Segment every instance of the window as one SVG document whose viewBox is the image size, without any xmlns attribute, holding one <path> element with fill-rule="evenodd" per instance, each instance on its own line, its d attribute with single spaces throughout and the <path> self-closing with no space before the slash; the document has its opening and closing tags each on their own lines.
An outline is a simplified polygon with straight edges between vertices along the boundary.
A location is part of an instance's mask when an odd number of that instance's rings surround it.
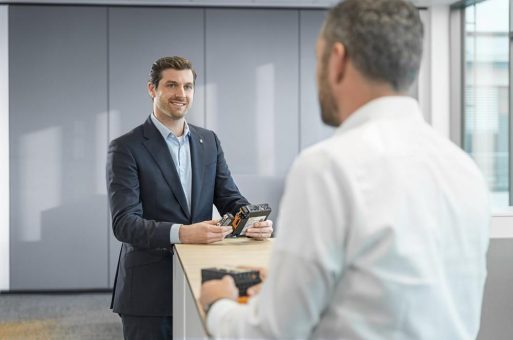
<svg viewBox="0 0 513 340">
<path fill-rule="evenodd" d="M 464 19 L 464 60 L 463 78 L 464 86 L 463 107 L 464 111 L 463 120 L 463 147 L 474 159 L 484 174 L 492 194 L 492 203 L 495 209 L 510 206 L 509 134 L 509 33 L 509 0 L 485 0 L 465 8 Z"/>
</svg>

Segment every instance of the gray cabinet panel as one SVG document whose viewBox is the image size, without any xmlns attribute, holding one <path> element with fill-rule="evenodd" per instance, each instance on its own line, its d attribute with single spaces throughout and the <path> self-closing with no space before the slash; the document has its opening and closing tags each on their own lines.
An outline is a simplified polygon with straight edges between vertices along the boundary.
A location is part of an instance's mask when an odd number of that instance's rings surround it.
<svg viewBox="0 0 513 340">
<path fill-rule="evenodd" d="M 301 121 L 300 126 L 300 132 L 301 150 L 331 136 L 334 132 L 334 128 L 328 126 L 323 123 L 321 119 L 318 98 L 318 90 L 316 86 L 316 43 L 326 12 L 325 10 L 300 10 L 300 63 L 301 71 L 300 94 L 300 117 Z"/>
<path fill-rule="evenodd" d="M 299 149 L 299 100 L 298 96 L 299 66 L 298 54 L 299 42 L 298 10 L 282 10 L 208 9 L 206 16 L 206 125 L 219 135 L 229 166 L 243 194 L 254 203 L 270 203 L 273 209 L 272 219 L 276 218 L 278 211 L 278 204 L 283 188 L 283 180 Z"/>
<path fill-rule="evenodd" d="M 11 6 L 9 15 L 10 61 L 10 119 L 11 227 L 11 289 L 71 289 L 107 287 L 107 207 L 104 173 L 107 140 L 106 9 L 96 7 L 36 6 Z"/>
<path fill-rule="evenodd" d="M 256 204 L 259 203 L 267 203 L 273 208 L 269 218 L 276 223 L 279 209 L 279 204 L 284 188 L 284 178 L 282 177 L 259 176 L 253 175 L 234 175 L 234 179 L 243 195 L 251 202 Z M 278 227 L 275 224 L 275 229 Z"/>
<path fill-rule="evenodd" d="M 141 124 L 152 111 L 152 103 L 147 91 L 147 84 L 150 68 L 153 62 L 160 57 L 178 55 L 188 58 L 192 63 L 198 75 L 193 105 L 187 117 L 188 122 L 204 127 L 204 81 L 205 77 L 204 64 L 204 9 L 166 8 L 109 8 L 109 139 L 113 139 Z M 110 269 L 109 282 L 112 287 L 118 259 L 120 245 L 109 228 L 109 240 L 110 246 L 109 257 Z"/>
<path fill-rule="evenodd" d="M 481 325 L 478 336 L 478 340 L 505 340 L 510 339 L 513 332 L 513 325 L 511 315 L 513 308 L 513 294 L 511 289 L 513 274 L 512 255 L 511 250 L 513 246 L 513 239 L 491 239 L 487 256 L 487 267 L 488 273 L 484 292 L 481 319 Z"/>
<path fill-rule="evenodd" d="M 298 69 L 298 12 L 291 10 L 272 10 L 208 9 L 206 17 L 207 127 L 217 132 L 220 138 L 232 172 L 238 175 L 276 176 L 284 176 L 298 151 Z"/>
<path fill-rule="evenodd" d="M 185 57 L 191 61 L 198 75 L 193 105 L 187 117 L 189 123 L 204 126 L 204 19 L 204 9 L 164 8 L 109 8 L 109 15 L 109 132 L 109 138 L 113 139 L 127 132 L 143 122 L 152 111 L 152 103 L 147 91 L 147 84 L 150 68 L 153 62 L 160 57 L 177 55 Z"/>
<path fill-rule="evenodd" d="M 257 203 L 269 202 L 273 208 L 272 220 L 276 218 L 278 211 L 278 204 L 283 188 L 283 179 L 299 149 L 299 100 L 298 95 L 299 61 L 297 56 L 299 45 L 298 10 L 272 10 L 208 9 L 206 16 L 206 126 L 214 130 L 220 137 L 228 164 L 242 193 L 252 202 Z"/>
</svg>

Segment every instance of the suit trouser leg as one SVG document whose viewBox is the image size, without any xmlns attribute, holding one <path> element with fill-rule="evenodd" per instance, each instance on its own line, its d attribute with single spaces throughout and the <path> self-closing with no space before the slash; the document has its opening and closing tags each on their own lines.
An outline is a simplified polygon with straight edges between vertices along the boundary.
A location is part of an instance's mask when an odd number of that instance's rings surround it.
<svg viewBox="0 0 513 340">
<path fill-rule="evenodd" d="M 127 340 L 172 340 L 172 316 L 153 317 L 125 315 L 119 314 L 122 320 L 124 339 Z"/>
</svg>

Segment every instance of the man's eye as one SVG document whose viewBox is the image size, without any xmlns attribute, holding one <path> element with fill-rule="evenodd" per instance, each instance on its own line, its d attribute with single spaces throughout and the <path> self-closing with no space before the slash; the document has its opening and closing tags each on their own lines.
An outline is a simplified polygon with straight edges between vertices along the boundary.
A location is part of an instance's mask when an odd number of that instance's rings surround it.
<svg viewBox="0 0 513 340">
<path fill-rule="evenodd" d="M 168 84 L 169 89 L 170 88 L 172 88 L 176 87 L 176 84 Z"/>
<path fill-rule="evenodd" d="M 191 85 L 185 85 L 185 89 L 188 90 L 192 90 L 193 88 L 193 86 Z"/>
</svg>

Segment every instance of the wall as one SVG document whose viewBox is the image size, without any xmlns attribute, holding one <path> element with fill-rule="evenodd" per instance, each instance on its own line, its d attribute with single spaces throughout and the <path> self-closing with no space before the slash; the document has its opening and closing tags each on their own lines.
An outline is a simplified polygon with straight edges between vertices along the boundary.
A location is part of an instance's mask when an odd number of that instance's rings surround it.
<svg viewBox="0 0 513 340">
<path fill-rule="evenodd" d="M 107 9 L 102 7 L 30 6 L 10 6 L 9 11 L 9 66 L 10 112 L 9 141 L 11 240 L 10 290 L 42 289 L 87 289 L 108 287 L 108 258 L 108 215 L 105 190 L 105 161 L 107 138 Z"/>
<path fill-rule="evenodd" d="M 10 222 L 9 208 L 9 167 L 5 165 L 9 164 L 9 99 L 8 38 L 8 6 L 0 5 L 0 165 L 0 197 L 0 291 L 9 289 L 9 279 L 10 248 L 9 243 L 10 237 L 9 220 Z"/>
<path fill-rule="evenodd" d="M 485 288 L 481 319 L 481 328 L 478 336 L 478 340 L 510 340 L 513 333 L 512 310 L 513 312 L 513 260 L 512 256 L 513 242 L 513 238 L 491 239 L 487 257 L 488 257 L 487 265 L 488 273 Z"/>
<path fill-rule="evenodd" d="M 278 9 L 186 8 L 71 6 L 13 6 L 9 8 L 10 101 L 9 154 L 10 182 L 10 290 L 90 289 L 107 288 L 112 286 L 120 243 L 115 240 L 110 229 L 105 186 L 105 160 L 108 141 L 142 123 L 151 112 L 151 103 L 146 90 L 147 73 L 152 62 L 162 55 L 184 55 L 191 59 L 198 73 L 195 101 L 188 117 L 189 122 L 215 130 L 222 142 L 226 157 L 239 188 L 251 202 L 270 202 L 277 230 L 280 224 L 276 219 L 285 176 L 293 160 L 300 150 L 330 134 L 332 130 L 323 127 L 318 114 L 314 74 L 315 42 L 324 14 L 323 10 Z"/>
</svg>

